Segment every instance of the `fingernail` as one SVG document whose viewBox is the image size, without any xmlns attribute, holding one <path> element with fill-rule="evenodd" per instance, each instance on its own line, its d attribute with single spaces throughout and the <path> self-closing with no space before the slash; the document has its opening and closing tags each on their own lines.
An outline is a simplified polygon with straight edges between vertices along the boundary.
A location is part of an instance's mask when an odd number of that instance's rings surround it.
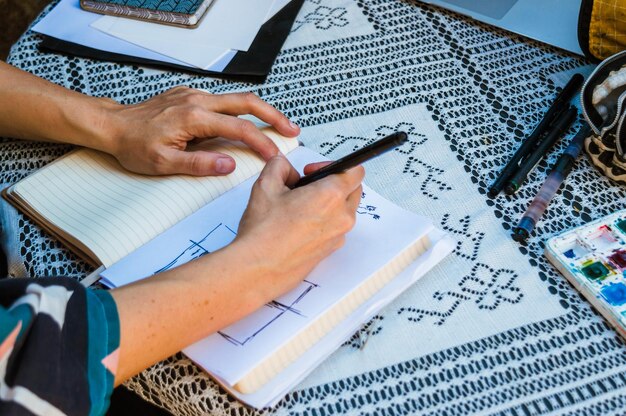
<svg viewBox="0 0 626 416">
<path fill-rule="evenodd" d="M 229 173 L 234 169 L 234 162 L 232 159 L 228 158 L 221 158 L 217 159 L 215 167 L 217 172 L 222 174 Z"/>
<path fill-rule="evenodd" d="M 292 129 L 297 129 L 299 128 L 294 122 L 290 121 L 289 120 L 289 124 Z"/>
</svg>

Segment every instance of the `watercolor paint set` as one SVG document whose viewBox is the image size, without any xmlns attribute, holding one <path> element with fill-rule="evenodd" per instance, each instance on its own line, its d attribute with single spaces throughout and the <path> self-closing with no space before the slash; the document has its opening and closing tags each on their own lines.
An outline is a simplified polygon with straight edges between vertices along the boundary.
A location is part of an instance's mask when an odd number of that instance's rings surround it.
<svg viewBox="0 0 626 416">
<path fill-rule="evenodd" d="M 576 228 L 548 240 L 545 250 L 546 256 L 553 264 L 572 284 L 576 289 L 582 293 L 622 336 L 626 339 L 626 209 Z"/>
</svg>

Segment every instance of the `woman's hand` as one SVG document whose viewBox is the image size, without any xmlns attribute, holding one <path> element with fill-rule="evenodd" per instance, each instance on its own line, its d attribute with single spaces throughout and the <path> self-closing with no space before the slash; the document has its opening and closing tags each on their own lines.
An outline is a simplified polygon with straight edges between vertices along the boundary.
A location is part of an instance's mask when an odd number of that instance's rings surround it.
<svg viewBox="0 0 626 416">
<path fill-rule="evenodd" d="M 229 156 L 215 152 L 201 151 L 185 151 L 191 141 L 219 136 L 244 143 L 267 160 L 279 153 L 276 145 L 251 122 L 237 117 L 239 115 L 250 114 L 273 126 L 284 136 L 293 137 L 299 134 L 299 128 L 288 120 L 282 113 L 252 93 L 215 95 L 185 87 L 178 87 L 136 105 L 122 106 L 113 112 L 111 119 L 114 125 L 113 134 L 115 139 L 109 152 L 115 156 L 125 168 L 138 173 L 162 175 L 167 174 L 186 174 L 198 176 L 227 174 L 235 170 L 235 161 Z"/>
<path fill-rule="evenodd" d="M 346 234 L 353 226 L 362 191 L 361 184 L 364 174 L 363 167 L 353 168 L 342 174 L 331 175 L 314 183 L 292 190 L 288 187 L 298 179 L 298 175 L 284 156 L 276 156 L 269 161 L 253 188 L 248 207 L 241 221 L 236 239 L 228 246 L 158 275 L 112 291 L 120 318 L 121 342 L 116 385 L 156 362 L 209 335 L 228 326 L 293 288 L 321 261 L 344 243 Z M 319 168 L 321 163 L 308 166 L 305 172 Z"/>
<path fill-rule="evenodd" d="M 356 211 L 361 199 L 364 171 L 363 167 L 356 167 L 344 173 L 330 176 L 303 187 L 292 190 L 288 187 L 296 182 L 300 177 L 284 156 L 276 156 L 269 161 L 253 188 L 248 207 L 241 221 L 234 245 L 247 254 L 247 261 L 258 266 L 259 277 L 264 277 L 264 284 L 255 283 L 258 290 L 264 292 L 265 301 L 271 300 L 296 286 L 319 262 L 345 243 L 345 235 L 355 224 Z M 310 165 L 305 169 L 306 173 L 318 169 L 326 163 Z"/>
<path fill-rule="evenodd" d="M 279 111 L 251 93 L 215 95 L 185 87 L 177 87 L 136 105 L 122 105 L 111 99 L 92 97 L 64 88 L 20 70 L 0 61 L 0 136 L 66 143 L 92 148 L 112 154 L 128 169 L 139 173 L 157 174 L 223 175 L 234 171 L 235 164 L 232 158 L 220 154 L 200 151 L 190 152 L 185 150 L 190 142 L 220 136 L 245 143 L 267 160 L 277 153 L 277 147 L 253 123 L 236 117 L 245 114 L 253 115 L 276 128 L 284 136 L 293 137 L 299 134 L 299 128 L 293 124 Z"/>
</svg>

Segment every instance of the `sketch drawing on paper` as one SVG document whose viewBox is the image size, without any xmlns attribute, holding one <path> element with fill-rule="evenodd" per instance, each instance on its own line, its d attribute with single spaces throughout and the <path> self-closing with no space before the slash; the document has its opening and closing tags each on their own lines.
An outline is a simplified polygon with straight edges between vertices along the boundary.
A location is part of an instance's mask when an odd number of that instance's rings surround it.
<svg viewBox="0 0 626 416">
<path fill-rule="evenodd" d="M 380 218 L 380 214 L 376 212 L 377 208 L 377 207 L 368 204 L 364 202 L 363 201 L 364 200 L 366 195 L 364 191 L 361 196 L 361 198 L 362 202 L 359 205 L 357 212 L 358 215 L 363 215 L 370 216 L 375 220 L 379 220 Z"/>
<path fill-rule="evenodd" d="M 175 258 L 153 273 L 154 274 L 160 273 L 174 268 L 218 249 L 231 242 L 236 236 L 236 232 L 226 225 L 221 223 L 216 226 L 204 236 L 196 240 L 189 239 L 189 245 L 183 249 Z"/>
<path fill-rule="evenodd" d="M 218 333 L 229 342 L 237 346 L 243 346 L 247 343 L 252 340 L 279 319 L 287 314 L 291 314 L 293 316 L 306 317 L 302 310 L 298 310 L 298 304 L 320 286 L 310 281 L 304 280 L 296 289 L 282 297 L 280 302 L 275 300 L 266 304 L 259 310 L 254 313 L 255 321 L 262 321 L 251 326 L 246 324 L 246 319 L 239 322 Z"/>
<path fill-rule="evenodd" d="M 268 303 L 247 318 L 240 320 L 219 333 L 224 339 L 236 346 L 244 346 L 277 321 L 286 316 L 293 318 L 298 317 L 306 318 L 306 312 L 298 307 L 307 296 L 312 294 L 319 285 L 305 279 L 297 288 L 278 299 Z M 156 274 L 176 267 L 217 250 L 232 242 L 236 236 L 236 232 L 230 226 L 220 223 L 199 239 L 188 239 L 189 244 L 184 247 L 165 265 L 154 272 Z M 378 221 L 381 217 L 376 206 L 369 204 L 365 200 L 366 194 L 362 193 L 362 200 L 357 210 L 357 214 Z"/>
<path fill-rule="evenodd" d="M 280 298 L 266 304 L 253 315 L 258 322 L 254 325 L 246 325 L 246 318 L 224 330 L 217 333 L 233 344 L 243 346 L 276 321 L 286 314 L 293 316 L 307 317 L 305 313 L 297 305 L 319 285 L 305 279 L 296 289 Z M 201 238 L 188 238 L 188 244 L 176 251 L 177 255 L 153 273 L 156 274 L 169 270 L 222 248 L 234 240 L 237 234 L 233 229 L 223 223 L 219 223 Z"/>
</svg>

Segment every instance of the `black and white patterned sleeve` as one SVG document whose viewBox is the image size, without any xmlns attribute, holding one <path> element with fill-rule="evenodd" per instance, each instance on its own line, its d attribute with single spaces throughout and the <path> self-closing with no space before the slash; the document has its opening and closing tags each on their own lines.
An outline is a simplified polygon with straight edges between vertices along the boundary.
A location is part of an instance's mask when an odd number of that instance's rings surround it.
<svg viewBox="0 0 626 416">
<path fill-rule="evenodd" d="M 45 279 L 6 279 L 0 281 L 0 415 L 97 415 L 106 413 L 113 388 L 119 346 L 119 320 L 115 303 L 108 292 L 86 289 L 74 280 L 65 278 L 49 278 Z"/>
</svg>

